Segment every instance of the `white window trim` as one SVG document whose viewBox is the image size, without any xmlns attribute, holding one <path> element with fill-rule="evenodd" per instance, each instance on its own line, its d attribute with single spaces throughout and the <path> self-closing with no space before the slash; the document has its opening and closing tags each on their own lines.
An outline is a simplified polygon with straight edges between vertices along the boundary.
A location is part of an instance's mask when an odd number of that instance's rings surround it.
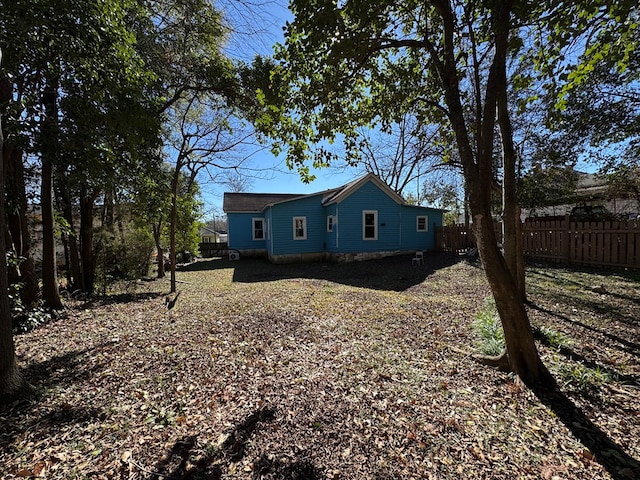
<svg viewBox="0 0 640 480">
<path fill-rule="evenodd" d="M 428 232 L 428 216 L 424 215 L 420 215 L 416 217 L 416 231 L 419 232 Z M 420 229 L 419 226 L 420 222 L 418 221 L 422 218 L 424 218 L 424 229 Z"/>
<path fill-rule="evenodd" d="M 330 233 L 334 231 L 336 222 L 335 221 L 335 217 L 334 215 L 331 215 L 327 216 L 327 232 L 331 232 Z"/>
<path fill-rule="evenodd" d="M 378 210 L 362 210 L 362 239 L 365 241 L 374 241 L 378 240 Z M 373 214 L 374 218 L 374 237 L 366 237 L 366 229 L 365 220 L 367 214 Z"/>
<path fill-rule="evenodd" d="M 296 240 L 306 240 L 307 238 L 307 225 L 306 216 L 295 216 L 297 217 L 293 217 L 293 239 Z M 297 236 L 296 227 L 296 221 L 298 220 L 302 220 L 303 224 L 304 235 L 302 236 Z"/>
<path fill-rule="evenodd" d="M 255 217 L 253 218 L 252 219 L 252 239 L 255 241 L 261 241 L 265 240 L 266 236 L 265 225 L 266 227 L 265 219 L 261 217 Z M 262 230 L 263 234 L 262 238 L 257 238 L 255 234 L 256 233 L 255 222 L 257 221 L 261 221 L 262 223 Z"/>
</svg>

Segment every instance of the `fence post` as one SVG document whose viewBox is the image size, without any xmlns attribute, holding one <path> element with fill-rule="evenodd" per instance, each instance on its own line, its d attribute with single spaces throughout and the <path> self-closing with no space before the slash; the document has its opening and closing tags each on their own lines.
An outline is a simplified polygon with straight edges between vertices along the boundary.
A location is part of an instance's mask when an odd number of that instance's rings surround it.
<svg viewBox="0 0 640 480">
<path fill-rule="evenodd" d="M 571 260 L 571 241 L 572 243 L 570 228 L 571 220 L 569 215 L 565 215 L 563 222 L 563 245 L 562 243 L 563 252 L 562 253 L 565 260 L 568 264 L 572 263 Z"/>
</svg>

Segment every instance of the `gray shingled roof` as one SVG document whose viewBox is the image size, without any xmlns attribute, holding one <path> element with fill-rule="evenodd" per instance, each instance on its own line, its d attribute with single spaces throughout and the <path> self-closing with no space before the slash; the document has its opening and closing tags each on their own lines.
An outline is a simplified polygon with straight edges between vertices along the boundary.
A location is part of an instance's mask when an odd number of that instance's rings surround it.
<svg viewBox="0 0 640 480">
<path fill-rule="evenodd" d="M 395 193 L 376 176 L 371 172 L 342 186 L 320 192 L 309 194 L 278 194 L 256 193 L 236 193 L 224 192 L 223 209 L 226 213 L 233 212 L 262 212 L 266 206 L 294 199 L 318 195 L 323 195 L 322 201 L 323 205 L 327 205 L 336 201 L 341 201 L 345 195 L 350 195 L 351 191 L 358 188 L 362 184 L 369 180 L 372 180 L 378 183 L 380 187 L 386 190 L 401 204 L 405 203 L 404 199 Z"/>
<path fill-rule="evenodd" d="M 275 194 L 253 193 L 235 193 L 225 192 L 223 200 L 223 210 L 226 212 L 260 212 L 268 205 L 303 196 L 299 194 Z"/>
</svg>

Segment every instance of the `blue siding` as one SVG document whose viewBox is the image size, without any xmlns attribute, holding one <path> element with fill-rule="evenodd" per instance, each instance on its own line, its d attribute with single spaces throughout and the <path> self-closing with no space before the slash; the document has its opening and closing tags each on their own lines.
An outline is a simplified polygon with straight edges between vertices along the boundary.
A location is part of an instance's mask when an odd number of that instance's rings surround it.
<svg viewBox="0 0 640 480">
<path fill-rule="evenodd" d="M 323 196 L 319 194 L 273 205 L 269 208 L 271 221 L 271 233 L 273 238 L 271 254 L 276 255 L 314 253 L 323 252 L 325 248 L 326 218 L 324 207 L 320 204 Z M 293 217 L 306 217 L 306 240 L 295 240 L 293 234 Z"/>
<path fill-rule="evenodd" d="M 228 213 L 229 249 L 265 251 L 274 256 L 304 254 L 315 254 L 325 252 L 340 254 L 353 254 L 369 252 L 384 252 L 422 250 L 427 251 L 435 248 L 435 227 L 442 225 L 442 210 L 400 204 L 375 182 L 369 180 L 340 202 L 325 206 L 321 205 L 323 194 L 305 196 L 266 207 L 264 213 Z M 377 239 L 367 240 L 363 238 L 363 211 L 377 211 Z M 306 217 L 306 239 L 294 239 L 293 217 Z M 253 240 L 252 218 L 264 218 L 265 240 Z M 426 216 L 428 224 L 427 232 L 417 232 L 417 216 Z M 330 214 L 335 219 L 333 232 L 327 232 L 327 218 Z"/>
<path fill-rule="evenodd" d="M 401 250 L 433 250 L 435 247 L 435 226 L 442 226 L 442 210 L 406 205 L 402 207 L 402 246 Z M 426 216 L 428 227 L 426 232 L 417 232 L 417 216 Z"/>
<path fill-rule="evenodd" d="M 265 242 L 267 252 L 270 254 L 272 253 L 274 241 L 272 233 L 271 222 L 272 224 L 272 214 L 271 209 L 267 209 L 264 214 L 265 218 L 266 237 Z"/>
<path fill-rule="evenodd" d="M 335 203 L 326 207 L 324 211 L 325 213 L 325 242 L 327 251 L 331 252 L 335 252 L 337 249 L 338 229 L 338 225 L 339 221 L 337 215 L 337 209 L 338 207 Z M 333 232 L 327 232 L 327 216 L 334 216 L 334 225 Z"/>
<path fill-rule="evenodd" d="M 227 215 L 228 229 L 228 243 L 230 249 L 244 250 L 249 249 L 266 249 L 266 240 L 253 240 L 253 229 L 252 218 L 265 218 L 261 213 L 230 213 Z M 267 230 L 265 237 L 268 237 L 268 229 Z M 265 221 L 265 228 L 268 228 L 266 224 Z"/>
<path fill-rule="evenodd" d="M 369 181 L 356 191 L 345 199 L 338 205 L 337 242 L 335 253 L 350 253 L 384 251 L 391 251 L 400 249 L 400 226 L 401 222 L 400 213 L 400 206 L 374 183 Z M 377 223 L 378 240 L 363 240 L 363 214 L 364 210 L 374 210 L 378 212 Z"/>
</svg>

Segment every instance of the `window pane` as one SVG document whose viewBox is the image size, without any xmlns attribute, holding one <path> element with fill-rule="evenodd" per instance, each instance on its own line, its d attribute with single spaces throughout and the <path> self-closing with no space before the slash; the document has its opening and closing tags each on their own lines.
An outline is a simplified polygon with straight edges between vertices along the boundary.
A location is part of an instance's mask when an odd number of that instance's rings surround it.
<svg viewBox="0 0 640 480">
<path fill-rule="evenodd" d="M 254 239 L 259 240 L 264 239 L 264 225 L 263 220 L 259 219 L 261 220 L 254 220 Z"/>
<path fill-rule="evenodd" d="M 306 239 L 306 217 L 294 217 L 294 239 Z"/>
<path fill-rule="evenodd" d="M 376 240 L 377 238 L 377 211 L 363 211 L 363 239 Z"/>
</svg>

